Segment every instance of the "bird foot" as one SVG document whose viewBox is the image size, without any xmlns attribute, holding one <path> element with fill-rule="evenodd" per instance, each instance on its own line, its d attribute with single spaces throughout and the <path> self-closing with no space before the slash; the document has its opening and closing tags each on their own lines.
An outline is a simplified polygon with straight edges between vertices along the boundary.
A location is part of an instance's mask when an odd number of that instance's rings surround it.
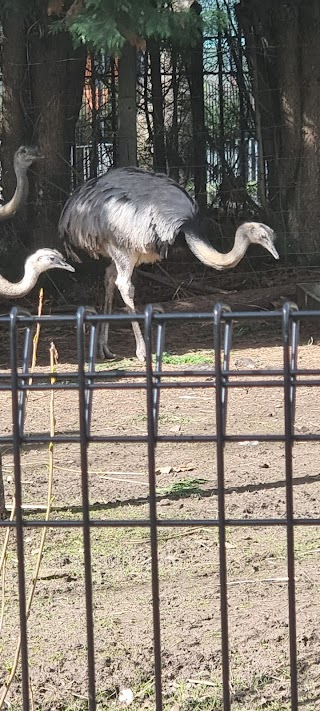
<svg viewBox="0 0 320 711">
<path fill-rule="evenodd" d="M 99 344 L 98 352 L 99 354 L 99 358 L 103 360 L 110 360 L 117 359 L 117 355 L 112 352 L 107 345 L 102 343 L 103 344 Z"/>
</svg>

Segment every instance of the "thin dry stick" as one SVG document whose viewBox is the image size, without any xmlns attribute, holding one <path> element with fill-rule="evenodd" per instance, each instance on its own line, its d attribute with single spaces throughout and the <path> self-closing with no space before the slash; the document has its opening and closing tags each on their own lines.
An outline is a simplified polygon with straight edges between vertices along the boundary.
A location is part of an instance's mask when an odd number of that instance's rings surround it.
<svg viewBox="0 0 320 711">
<path fill-rule="evenodd" d="M 128 483 L 140 485 L 148 487 L 150 483 L 137 480 L 129 479 L 125 478 L 115 477 L 105 476 L 103 475 L 98 478 L 105 480 Z"/>
<path fill-rule="evenodd" d="M 33 339 L 32 358 L 30 371 L 32 375 L 36 366 L 37 358 L 37 351 L 39 342 L 40 334 L 41 327 L 39 322 L 37 322 L 36 330 Z M 42 316 L 43 298 L 43 288 L 41 288 L 39 292 L 38 309 L 38 317 Z M 26 394 L 26 405 L 29 396 L 29 392 L 27 389 Z M 28 385 L 32 385 L 32 377 L 30 377 Z"/>
<path fill-rule="evenodd" d="M 30 614 L 32 603 L 34 596 L 42 559 L 47 530 L 44 526 L 41 536 L 35 568 L 30 590 L 26 606 L 26 618 L 28 619 Z M 53 443 L 52 440 L 49 444 L 48 483 L 47 507 L 44 521 L 48 521 L 50 517 L 52 502 L 53 476 L 54 468 Z M 2 709 L 6 699 L 7 694 L 16 673 L 20 655 L 21 645 L 21 633 L 19 637 L 10 674 L 4 684 L 2 693 L 0 697 L 0 709 Z M 50 344 L 50 367 L 52 375 L 51 380 L 51 385 L 57 381 L 54 376 L 58 355 L 54 343 Z M 54 438 L 55 430 L 54 401 L 54 390 L 52 390 L 50 400 L 50 436 Z"/>
<path fill-rule="evenodd" d="M 36 366 L 37 358 L 37 351 L 39 342 L 40 334 L 41 327 L 39 322 L 37 322 L 36 330 L 33 339 L 32 358 L 30 371 L 32 375 Z M 39 292 L 38 309 L 38 317 L 42 316 L 43 298 L 43 288 L 41 288 Z M 29 391 L 26 391 L 26 404 L 28 399 Z M 29 378 L 29 385 L 33 384 L 32 383 L 32 377 Z"/>
<path fill-rule="evenodd" d="M 31 365 L 31 371 L 32 373 L 36 365 L 37 356 L 37 352 L 40 334 L 41 327 L 39 322 L 37 322 L 36 331 L 33 340 L 32 362 Z M 39 318 L 42 314 L 43 300 L 43 288 L 41 288 L 39 292 L 38 310 L 38 314 Z"/>
</svg>

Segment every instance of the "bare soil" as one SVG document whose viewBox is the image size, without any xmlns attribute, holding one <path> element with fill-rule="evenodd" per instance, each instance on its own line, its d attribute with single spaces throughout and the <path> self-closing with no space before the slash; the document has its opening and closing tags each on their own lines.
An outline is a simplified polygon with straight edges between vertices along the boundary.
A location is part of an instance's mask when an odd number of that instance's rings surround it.
<svg viewBox="0 0 320 711">
<path fill-rule="evenodd" d="M 239 711 L 285 711 L 290 708 L 290 684 L 286 528 L 244 526 L 227 529 L 228 603 L 232 709 Z M 218 531 L 202 527 L 159 529 L 159 561 L 164 709 L 172 711 L 222 709 Z M 150 536 L 147 527 L 95 529 L 91 530 L 97 694 L 100 710 L 125 707 L 118 694 L 128 687 L 134 693 L 130 709 L 155 709 L 154 687 Z M 87 708 L 87 675 L 83 548 L 81 529 L 49 529 L 28 627 L 30 675 L 34 709 L 40 710 L 81 711 Z M 285 445 L 278 443 L 231 443 L 225 451 L 226 516 L 233 519 L 286 517 Z M 176 443 L 156 447 L 158 518 L 177 519 L 216 519 L 218 511 L 215 446 L 211 444 Z M 98 519 L 143 519 L 149 516 L 146 444 L 103 444 L 89 445 L 91 518 Z M 319 625 L 320 537 L 318 526 L 298 526 L 295 534 L 299 700 L 304 711 L 320 709 Z M 228 433 L 283 433 L 283 391 L 279 389 L 236 389 L 229 392 Z M 185 434 L 215 432 L 214 393 L 213 389 L 163 390 L 159 418 L 160 433 Z M 144 434 L 147 428 L 144 390 L 96 391 L 93 402 L 92 427 L 93 434 Z M 230 366 L 236 369 L 277 368 L 282 367 L 281 326 L 263 320 L 258 324 L 240 322 L 236 325 Z M 55 445 L 53 519 L 76 519 L 82 516 L 80 452 L 77 444 Z M 312 519 L 319 516 L 320 486 L 319 442 L 295 444 L 293 455 L 295 516 Z M 165 366 L 173 372 L 182 367 L 203 369 L 204 377 L 211 366 L 212 325 L 186 323 L 167 327 L 166 352 L 181 355 L 182 363 Z M 1 656 L 0 681 L 4 683 L 11 667 L 19 631 L 16 551 L 13 531 L 10 537 L 4 595 L 6 601 L 0 646 Z M 44 516 L 38 507 L 46 505 L 49 453 L 46 446 L 24 447 L 22 459 L 24 513 L 29 520 Z M 43 328 L 39 348 L 38 371 L 48 370 L 48 349 L 52 337 L 58 349 L 60 371 L 76 370 L 75 330 L 60 327 L 51 332 Z M 320 433 L 318 390 L 302 387 L 297 394 L 296 431 Z M 56 433 L 79 430 L 77 394 L 67 390 L 55 396 Z M 33 392 L 28 399 L 26 432 L 49 431 L 49 393 Z M 320 343 L 314 322 L 303 326 L 298 366 L 319 369 Z M 31 528 L 25 532 L 26 581 L 30 588 L 41 532 Z M 125 358 L 133 355 L 134 343 L 130 329 L 117 327 L 111 334 L 112 347 Z M 9 447 L 1 447 L 7 504 L 13 497 L 13 455 Z M 243 294 L 241 303 L 270 306 L 270 301 L 292 295 L 278 286 L 277 293 Z M 8 393 L 1 392 L 1 436 L 11 431 L 11 402 Z M 20 667 L 7 697 L 11 710 L 22 709 Z M 207 310 L 212 307 L 212 296 L 175 304 L 174 308 Z M 7 336 L 1 333 L 0 366 L 3 373 L 7 370 Z"/>
</svg>

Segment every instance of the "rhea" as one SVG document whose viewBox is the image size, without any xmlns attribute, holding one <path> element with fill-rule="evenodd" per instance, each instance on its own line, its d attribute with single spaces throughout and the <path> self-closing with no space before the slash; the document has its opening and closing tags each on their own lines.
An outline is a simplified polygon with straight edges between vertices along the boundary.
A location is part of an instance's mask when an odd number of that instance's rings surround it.
<svg viewBox="0 0 320 711">
<path fill-rule="evenodd" d="M 131 278 L 135 267 L 143 263 L 156 262 L 167 256 L 168 249 L 175 241 L 179 235 L 183 234 L 190 249 L 201 262 L 217 270 L 234 268 L 246 253 L 248 246 L 252 243 L 260 245 L 270 252 L 275 259 L 280 258 L 274 246 L 275 235 L 272 229 L 263 223 L 246 222 L 237 229 L 233 249 L 225 255 L 215 250 L 202 235 L 198 204 L 179 184 L 165 175 L 130 167 L 110 169 L 106 174 L 88 181 L 76 189 L 64 206 L 59 223 L 59 232 L 68 254 L 79 260 L 73 248 L 83 250 L 93 258 L 106 257 L 112 260 L 105 273 L 105 313 L 111 313 L 115 284 L 119 290 L 122 298 L 130 313 L 135 313 L 134 290 Z M 108 323 L 104 323 L 99 336 L 99 355 L 106 358 L 114 357 L 108 346 Z M 138 322 L 132 322 L 136 343 L 136 354 L 139 360 L 145 360 L 145 344 Z"/>
<path fill-rule="evenodd" d="M 5 221 L 14 215 L 25 203 L 28 197 L 29 185 L 27 172 L 29 167 L 36 161 L 43 157 L 38 147 L 34 146 L 20 146 L 14 155 L 13 164 L 16 177 L 16 188 L 13 196 L 8 202 L 0 206 L 0 221 Z"/>
<path fill-rule="evenodd" d="M 4 296 L 8 298 L 13 298 L 25 296 L 35 285 L 41 273 L 56 268 L 74 272 L 74 268 L 66 262 L 62 255 L 58 251 L 53 249 L 44 248 L 38 250 L 26 259 L 24 271 L 24 275 L 21 281 L 13 283 L 0 276 L 0 296 Z"/>
</svg>

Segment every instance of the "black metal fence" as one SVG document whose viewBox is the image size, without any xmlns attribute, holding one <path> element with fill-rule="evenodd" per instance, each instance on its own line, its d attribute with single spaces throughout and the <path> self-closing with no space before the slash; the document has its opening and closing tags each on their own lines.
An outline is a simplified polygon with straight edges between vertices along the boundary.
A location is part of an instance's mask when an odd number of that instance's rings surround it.
<svg viewBox="0 0 320 711">
<path fill-rule="evenodd" d="M 224 711 L 231 710 L 229 667 L 228 608 L 228 588 L 226 554 L 226 527 L 281 527 L 286 529 L 287 549 L 289 626 L 291 689 L 291 710 L 298 710 L 294 531 L 296 526 L 320 526 L 320 518 L 295 518 L 293 503 L 292 449 L 295 442 L 320 441 L 320 434 L 295 432 L 295 399 L 297 388 L 302 386 L 316 388 L 320 386 L 320 369 L 300 369 L 298 365 L 299 323 L 310 317 L 319 319 L 320 312 L 299 311 L 294 304 L 286 303 L 281 311 L 265 312 L 231 312 L 227 306 L 218 304 L 211 313 L 185 313 L 159 314 L 149 305 L 143 314 L 135 318 L 144 325 L 147 352 L 146 367 L 139 370 L 96 370 L 95 361 L 97 329 L 102 320 L 131 322 L 132 316 L 103 316 L 81 306 L 75 315 L 43 316 L 39 318 L 14 307 L 9 316 L 0 318 L 0 326 L 9 329 L 11 376 L 0 374 L 0 390 L 12 392 L 12 434 L 0 435 L 0 446 L 9 445 L 13 446 L 16 507 L 16 521 L 0 521 L 1 528 L 15 527 L 17 541 L 22 669 L 22 709 L 28 711 L 30 707 L 24 553 L 24 529 L 44 527 L 81 528 L 83 532 L 87 631 L 88 709 L 96 710 L 95 663 L 90 539 L 91 529 L 98 527 L 146 527 L 151 535 L 154 660 L 156 711 L 163 710 L 161 647 L 161 624 L 159 604 L 158 533 L 160 527 L 209 527 L 218 529 L 220 586 L 223 699 L 221 703 Z M 158 442 L 212 442 L 216 449 L 218 504 L 218 517 L 214 519 L 171 519 L 158 517 L 155 477 L 155 453 Z M 90 517 L 88 482 L 88 444 L 98 442 L 143 442 L 148 449 L 149 491 L 150 514 L 148 518 L 127 520 L 109 519 L 95 520 Z M 285 518 L 227 518 L 225 513 L 224 450 L 226 442 L 254 441 L 283 443 L 285 458 L 286 513 Z M 78 443 L 81 456 L 82 520 L 32 520 L 23 516 L 21 493 L 21 446 L 26 443 L 47 443 L 71 442 Z M 161 394 L 166 388 L 210 388 L 215 392 L 216 431 L 209 434 L 158 434 L 158 417 Z M 227 407 L 229 389 L 240 388 L 283 388 L 284 424 L 282 434 L 262 434 L 257 431 L 250 434 L 227 434 Z M 283 364 L 280 369 L 231 370 L 229 365 L 233 322 L 261 320 L 282 324 Z M 143 389 L 146 395 L 147 435 L 92 435 L 90 418 L 93 392 L 99 389 L 105 390 L 107 399 L 109 390 Z M 70 434 L 56 433 L 53 437 L 44 432 L 29 435 L 24 433 L 24 413 L 27 390 L 77 390 L 79 397 L 79 429 Z M 212 323 L 212 350 L 214 366 L 211 370 L 196 369 L 166 370 L 162 363 L 166 322 L 186 321 L 204 321 Z M 51 327 L 71 324 L 76 328 L 77 358 L 77 372 L 55 373 L 56 382 L 52 384 L 52 373 L 30 373 L 30 353 L 33 329 L 38 321 Z M 21 368 L 18 339 L 23 332 L 23 355 Z M 153 330 L 155 331 L 156 355 L 152 355 Z"/>
</svg>

